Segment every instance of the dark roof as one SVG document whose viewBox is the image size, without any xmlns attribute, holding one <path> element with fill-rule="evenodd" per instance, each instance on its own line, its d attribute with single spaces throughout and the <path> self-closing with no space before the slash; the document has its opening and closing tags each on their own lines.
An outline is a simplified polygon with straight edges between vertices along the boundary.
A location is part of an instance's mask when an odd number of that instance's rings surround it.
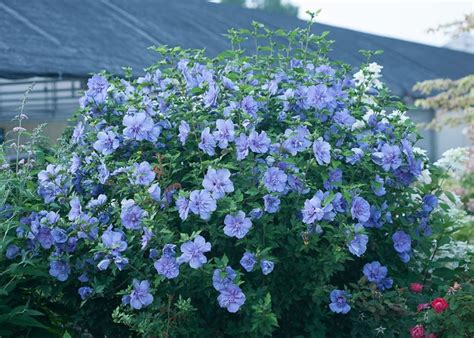
<svg viewBox="0 0 474 338">
<path fill-rule="evenodd" d="M 40 0 L 33 1 L 17 0 L 0 1 L 0 78 L 18 78 L 36 76 L 84 77 L 88 74 L 105 69 L 110 72 L 122 74 L 121 66 L 130 66 L 139 74 L 144 67 L 156 62 L 156 54 L 146 47 L 162 44 L 187 48 L 205 48 L 212 56 L 231 46 L 223 35 L 230 28 L 249 28 L 252 21 L 258 21 L 272 28 L 290 29 L 307 24 L 296 18 L 267 12 L 211 3 L 200 0 Z M 385 80 L 395 93 L 405 95 L 417 81 L 440 77 L 458 78 L 474 72 L 474 55 L 354 31 L 320 24 L 315 24 L 314 32 L 330 31 L 329 38 L 336 41 L 330 56 L 356 66 L 364 60 L 358 51 L 362 49 L 374 50 L 383 49 L 385 54 L 375 57 L 376 61 L 384 66 L 383 73 Z"/>
</svg>

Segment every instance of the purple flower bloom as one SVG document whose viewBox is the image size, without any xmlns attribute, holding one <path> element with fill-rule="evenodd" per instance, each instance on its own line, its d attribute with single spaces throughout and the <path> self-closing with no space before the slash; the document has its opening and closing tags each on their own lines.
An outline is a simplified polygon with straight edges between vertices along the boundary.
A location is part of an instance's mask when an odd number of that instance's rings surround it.
<svg viewBox="0 0 474 338">
<path fill-rule="evenodd" d="M 231 237 L 235 237 L 239 239 L 243 238 L 248 232 L 252 226 L 252 222 L 251 222 L 250 218 L 245 217 L 245 213 L 243 211 L 239 211 L 233 215 L 226 215 L 224 222 L 225 226 L 224 228 L 224 232 L 227 236 Z"/>
<path fill-rule="evenodd" d="M 178 260 L 179 263 L 189 263 L 190 267 L 194 269 L 197 269 L 207 262 L 207 258 L 203 253 L 211 251 L 211 244 L 205 240 L 205 238 L 199 235 L 193 241 L 189 241 L 182 244 L 180 248 L 182 253 Z"/>
<path fill-rule="evenodd" d="M 217 209 L 216 201 L 207 190 L 196 190 L 191 192 L 190 197 L 189 209 L 195 214 L 200 216 L 204 220 L 208 220 L 213 212 Z"/>
<path fill-rule="evenodd" d="M 97 105 L 98 105 L 106 101 L 107 95 L 107 90 L 109 86 L 108 82 L 104 76 L 98 75 L 94 75 L 87 81 L 88 89 L 85 93 L 84 105 L 90 102 L 92 102 Z"/>
<path fill-rule="evenodd" d="M 123 233 L 119 231 L 113 231 L 110 229 L 108 229 L 102 234 L 101 238 L 103 243 L 106 248 L 117 254 L 126 250 L 128 246 Z"/>
<path fill-rule="evenodd" d="M 321 136 L 320 138 L 313 142 L 313 152 L 317 162 L 320 165 L 327 164 L 330 162 L 331 158 L 330 149 L 331 151 L 331 145 L 323 140 Z"/>
<path fill-rule="evenodd" d="M 368 236 L 364 234 L 356 234 L 352 240 L 352 241 L 347 244 L 349 251 L 354 255 L 358 257 L 362 256 L 365 252 L 367 248 L 367 244 L 369 240 Z"/>
<path fill-rule="evenodd" d="M 228 147 L 229 142 L 233 142 L 235 137 L 234 124 L 231 120 L 226 120 L 218 119 L 216 122 L 216 129 L 217 129 L 213 134 L 218 143 L 218 146 L 222 149 L 224 149 Z"/>
<path fill-rule="evenodd" d="M 438 205 L 438 199 L 435 195 L 431 194 L 428 194 L 423 197 L 423 211 L 427 212 L 428 213 L 432 212 Z"/>
<path fill-rule="evenodd" d="M 189 200 L 182 196 L 180 196 L 176 201 L 176 206 L 179 213 L 179 216 L 183 221 L 187 219 L 189 212 Z"/>
<path fill-rule="evenodd" d="M 384 184 L 385 182 L 383 178 L 382 178 L 378 175 L 376 175 L 375 182 L 372 183 L 372 189 L 375 195 L 378 196 L 382 196 L 386 194 L 386 189 L 385 191 Z"/>
<path fill-rule="evenodd" d="M 124 116 L 123 120 L 123 124 L 125 127 L 123 131 L 123 135 L 127 138 L 132 139 L 139 141 L 143 140 L 156 141 L 157 136 L 159 136 L 159 131 L 155 125 L 151 117 L 150 117 L 145 113 L 141 112 L 141 113 L 132 114 L 128 114 Z"/>
<path fill-rule="evenodd" d="M 107 270 L 111 262 L 111 260 L 109 259 L 105 259 L 101 260 L 97 265 L 97 268 L 102 271 Z"/>
<path fill-rule="evenodd" d="M 251 151 L 255 153 L 266 153 L 270 147 L 271 141 L 267 136 L 266 132 L 262 131 L 259 135 L 254 129 L 250 134 L 248 138 L 248 145 Z"/>
<path fill-rule="evenodd" d="M 378 283 L 382 281 L 387 275 L 388 269 L 387 271 L 387 267 L 381 265 L 378 261 L 373 261 L 375 262 L 365 264 L 363 268 L 363 272 L 365 276 L 368 280 L 370 282 Z"/>
<path fill-rule="evenodd" d="M 44 249 L 50 249 L 51 247 L 54 243 L 54 239 L 49 228 L 42 226 L 40 226 L 36 234 L 36 238 L 40 244 Z"/>
<path fill-rule="evenodd" d="M 236 272 L 229 266 L 227 266 L 224 271 L 221 269 L 215 269 L 213 275 L 212 282 L 213 280 L 213 287 L 218 291 L 220 291 L 226 288 L 230 285 L 234 283 L 233 282 L 237 276 Z"/>
<path fill-rule="evenodd" d="M 84 300 L 88 298 L 92 295 L 93 291 L 94 290 L 90 287 L 86 286 L 82 287 L 81 286 L 78 290 L 78 292 L 82 300 Z"/>
<path fill-rule="evenodd" d="M 110 173 L 105 163 L 101 163 L 98 167 L 98 177 L 99 181 L 101 184 L 105 184 L 110 175 Z"/>
<path fill-rule="evenodd" d="M 326 108 L 329 102 L 333 99 L 328 90 L 328 87 L 322 84 L 314 86 L 308 87 L 306 91 L 306 106 L 321 109 Z"/>
<path fill-rule="evenodd" d="M 161 190 L 160 186 L 156 183 L 154 184 L 152 184 L 148 190 L 148 191 L 150 194 L 151 198 L 155 201 L 161 201 Z"/>
<path fill-rule="evenodd" d="M 220 91 L 218 86 L 213 82 L 211 82 L 210 81 L 208 90 L 205 93 L 203 98 L 204 106 L 207 108 L 211 107 L 216 105 L 218 96 Z"/>
<path fill-rule="evenodd" d="M 144 227 L 143 229 L 143 233 L 141 242 L 142 244 L 141 248 L 143 251 L 147 247 L 154 235 L 153 236 L 153 231 L 149 228 Z"/>
<path fill-rule="evenodd" d="M 162 252 L 163 256 L 168 257 L 175 257 L 176 255 L 175 248 L 176 250 L 176 245 L 172 244 L 165 244 L 162 250 Z"/>
<path fill-rule="evenodd" d="M 264 208 L 266 212 L 271 213 L 276 213 L 279 209 L 281 200 L 280 202 L 280 199 L 278 197 L 268 194 L 263 197 L 264 203 Z"/>
<path fill-rule="evenodd" d="M 83 122 L 78 122 L 76 126 L 74 128 L 71 138 L 72 143 L 75 144 L 83 145 L 84 143 L 83 139 L 85 130 Z"/>
<path fill-rule="evenodd" d="M 267 169 L 266 173 L 265 173 L 263 178 L 265 186 L 270 192 L 283 192 L 285 189 L 287 180 L 287 176 L 284 171 L 281 170 L 275 167 L 270 167 L 272 168 Z"/>
<path fill-rule="evenodd" d="M 274 267 L 274 262 L 267 260 L 263 260 L 260 262 L 260 266 L 263 274 L 266 275 L 270 274 L 273 271 Z"/>
<path fill-rule="evenodd" d="M 181 121 L 179 126 L 178 128 L 179 132 L 178 136 L 180 141 L 182 144 L 182 145 L 186 145 L 185 144 L 190 132 L 190 128 L 189 124 L 185 121 Z"/>
<path fill-rule="evenodd" d="M 256 257 L 253 253 L 247 252 L 246 251 L 240 261 L 241 266 L 248 272 L 251 272 L 253 269 L 257 261 Z"/>
<path fill-rule="evenodd" d="M 176 258 L 172 255 L 166 254 L 164 252 L 160 259 L 155 262 L 154 266 L 158 273 L 168 279 L 172 279 L 176 278 L 179 274 L 179 265 Z"/>
<path fill-rule="evenodd" d="M 249 141 L 246 135 L 242 133 L 235 140 L 236 148 L 237 160 L 240 161 L 244 159 L 248 154 L 249 152 Z"/>
<path fill-rule="evenodd" d="M 69 205 L 70 203 L 71 208 L 68 214 L 68 218 L 70 221 L 74 221 L 76 219 L 81 215 L 82 211 L 80 201 L 78 197 L 75 197 L 70 201 Z"/>
<path fill-rule="evenodd" d="M 224 197 L 225 193 L 229 193 L 234 191 L 234 186 L 230 179 L 231 174 L 228 169 L 220 169 L 216 170 L 211 168 L 209 168 L 206 174 L 202 183 L 205 190 L 211 193 L 216 200 Z"/>
<path fill-rule="evenodd" d="M 261 208 L 253 208 L 249 213 L 250 218 L 253 220 L 259 219 L 263 216 L 263 212 Z"/>
<path fill-rule="evenodd" d="M 394 243 L 394 247 L 397 252 L 400 253 L 407 252 L 411 251 L 411 237 L 403 231 L 399 230 L 392 235 L 392 239 Z"/>
<path fill-rule="evenodd" d="M 243 111 L 247 114 L 254 118 L 258 117 L 257 116 L 258 107 L 258 103 L 254 100 L 252 96 L 246 96 L 241 102 L 240 106 Z"/>
<path fill-rule="evenodd" d="M 331 291 L 330 295 L 330 299 L 331 303 L 329 305 L 330 310 L 335 313 L 339 313 L 346 314 L 351 310 L 351 308 L 347 301 L 352 295 L 342 290 L 336 290 L 338 289 Z"/>
<path fill-rule="evenodd" d="M 380 282 L 377 283 L 377 287 L 378 287 L 380 291 L 385 291 L 386 289 L 390 289 L 393 285 L 393 279 L 388 277 L 385 277 L 387 278 L 383 278 Z"/>
<path fill-rule="evenodd" d="M 370 206 L 368 202 L 363 198 L 358 196 L 353 199 L 352 204 L 351 211 L 352 219 L 357 219 L 359 222 L 364 223 L 368 221 L 370 217 Z"/>
<path fill-rule="evenodd" d="M 50 262 L 50 266 L 49 273 L 52 276 L 56 278 L 60 281 L 65 281 L 69 278 L 70 268 L 67 262 L 63 260 L 54 260 Z"/>
<path fill-rule="evenodd" d="M 62 244 L 67 242 L 68 241 L 68 237 L 66 231 L 57 227 L 56 227 L 51 230 L 51 235 L 53 238 L 55 243 L 58 244 Z"/>
<path fill-rule="evenodd" d="M 154 180 L 156 175 L 149 163 L 146 161 L 139 163 L 134 163 L 134 169 L 133 169 L 131 182 L 134 184 L 139 185 L 150 185 L 153 181 Z"/>
<path fill-rule="evenodd" d="M 149 281 L 145 280 L 141 281 L 135 280 L 133 282 L 133 290 L 129 296 L 129 303 L 132 309 L 140 310 L 141 308 L 149 306 L 153 301 L 153 295 L 149 291 L 150 286 Z"/>
<path fill-rule="evenodd" d="M 342 127 L 350 127 L 355 123 L 356 119 L 346 110 L 341 110 L 343 111 L 338 111 L 334 114 L 333 119 L 333 121 L 337 124 Z"/>
<path fill-rule="evenodd" d="M 284 134 L 286 139 L 283 143 L 283 148 L 287 151 L 294 156 L 299 152 L 306 150 L 311 144 L 307 137 L 310 135 L 309 130 L 304 126 L 298 126 L 295 130 L 287 129 Z"/>
<path fill-rule="evenodd" d="M 411 244 L 411 238 L 408 234 L 403 231 L 399 230 L 400 231 L 397 231 L 392 235 L 393 245 L 394 248 L 399 255 L 400 259 L 405 263 L 406 263 L 410 260 Z"/>
<path fill-rule="evenodd" d="M 307 224 L 311 224 L 318 220 L 322 220 L 328 213 L 332 211 L 333 207 L 331 203 L 323 207 L 321 199 L 317 196 L 310 199 L 305 201 L 304 206 L 302 210 L 303 222 Z"/>
<path fill-rule="evenodd" d="M 210 129 L 211 128 L 207 127 L 202 131 L 201 136 L 201 141 L 198 145 L 199 149 L 200 149 L 204 152 L 210 156 L 214 156 L 215 154 L 216 140 L 212 134 L 210 133 Z"/>
<path fill-rule="evenodd" d="M 107 199 L 107 196 L 103 194 L 101 194 L 96 198 L 98 199 L 91 199 L 87 205 L 87 208 L 92 209 L 100 206 L 106 203 Z"/>
<path fill-rule="evenodd" d="M 333 189 L 342 182 L 342 175 L 343 173 L 341 169 L 337 168 L 329 171 L 329 176 L 327 180 L 323 183 L 324 188 L 327 190 L 331 190 Z"/>
<path fill-rule="evenodd" d="M 121 220 L 122 224 L 125 228 L 135 230 L 140 229 L 141 225 L 141 221 L 143 217 L 147 217 L 148 213 L 140 208 L 133 200 L 126 200 L 126 199 L 121 202 L 122 207 L 121 210 Z"/>
<path fill-rule="evenodd" d="M 100 131 L 97 135 L 97 140 L 93 145 L 94 149 L 104 155 L 109 155 L 113 153 L 119 146 L 119 140 L 114 132 L 112 131 L 104 132 L 106 131 Z"/>
<path fill-rule="evenodd" d="M 228 288 L 223 289 L 218 297 L 218 303 L 221 308 L 225 308 L 231 313 L 236 313 L 239 309 L 245 302 L 246 298 L 245 295 L 239 287 L 233 284 L 231 284 L 226 287 Z"/>
<path fill-rule="evenodd" d="M 7 247 L 5 255 L 8 259 L 13 259 L 17 257 L 20 253 L 20 249 L 17 245 L 13 244 L 11 244 Z"/>
<path fill-rule="evenodd" d="M 347 163 L 353 165 L 360 161 L 362 158 L 364 154 L 364 152 L 362 149 L 358 148 L 352 148 L 351 150 L 353 154 L 347 157 L 346 160 Z"/>
<path fill-rule="evenodd" d="M 373 162 L 381 166 L 385 171 L 389 171 L 391 169 L 395 170 L 395 169 L 399 168 L 402 162 L 401 157 L 401 152 L 399 146 L 392 146 L 388 144 L 384 144 L 381 148 L 379 152 L 375 152 L 372 156 Z"/>
</svg>

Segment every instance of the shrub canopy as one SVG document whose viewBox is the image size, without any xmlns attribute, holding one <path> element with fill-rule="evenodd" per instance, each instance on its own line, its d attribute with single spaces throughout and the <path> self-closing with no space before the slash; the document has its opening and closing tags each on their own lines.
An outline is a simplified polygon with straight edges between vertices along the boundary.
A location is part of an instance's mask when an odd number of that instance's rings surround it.
<svg viewBox="0 0 474 338">
<path fill-rule="evenodd" d="M 329 41 L 302 28 L 289 32 L 271 31 L 256 23 L 254 29 L 228 32 L 233 48 L 210 60 L 200 51 L 158 47 L 159 61 L 148 69 L 146 76 L 134 80 L 129 69 L 122 78 L 104 73 L 91 77 L 73 127 L 66 135 L 61 153 L 37 174 L 35 202 L 24 206 L 17 236 L 8 252 L 11 259 L 29 259 L 49 273 L 51 282 L 55 281 L 56 301 L 78 309 L 74 316 L 81 329 L 111 334 L 115 327 L 103 328 L 97 321 L 113 320 L 143 334 L 168 336 L 281 335 L 322 336 L 363 332 L 368 325 L 359 317 L 367 311 L 383 323 L 383 311 L 368 306 L 410 279 L 419 275 L 428 260 L 422 253 L 430 246 L 430 237 L 448 222 L 440 211 L 435 221 L 429 216 L 437 207 L 438 181 L 436 172 L 427 183 L 426 155 L 413 145 L 420 138 L 412 121 L 405 114 L 405 107 L 381 82 L 382 67 L 370 61 L 373 53 L 365 52 L 368 62 L 354 71 L 347 65 L 328 60 Z M 248 55 L 238 46 L 246 38 L 255 40 L 257 52 Z"/>
</svg>

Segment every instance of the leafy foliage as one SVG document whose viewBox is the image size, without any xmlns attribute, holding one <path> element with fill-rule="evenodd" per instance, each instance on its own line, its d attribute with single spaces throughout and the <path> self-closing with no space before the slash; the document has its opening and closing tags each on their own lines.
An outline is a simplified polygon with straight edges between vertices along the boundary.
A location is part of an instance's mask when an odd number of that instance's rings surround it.
<svg viewBox="0 0 474 338">
<path fill-rule="evenodd" d="M 134 80 L 128 68 L 123 79 L 105 73 L 91 77 L 72 128 L 66 132 L 59 149 L 50 155 L 38 151 L 36 165 L 28 167 L 27 176 L 5 167 L 1 177 L 20 186 L 4 197 L 14 211 L 3 224 L 2 264 L 12 277 L 36 288 L 16 287 L 15 291 L 46 316 L 48 320 L 28 323 L 53 327 L 55 332 L 129 337 L 131 331 L 144 336 L 330 336 L 365 335 L 383 330 L 391 336 L 405 335 L 416 320 L 407 285 L 413 281 L 421 282 L 434 293 L 451 280 L 466 280 L 467 256 L 454 267 L 437 255 L 442 246 L 450 243 L 448 234 L 456 230 L 439 183 L 447 176 L 440 168 L 431 167 L 422 151 L 413 146 L 419 138 L 414 124 L 404 115 L 405 106 L 381 83 L 381 67 L 370 60 L 377 52 L 364 52 L 368 60 L 355 73 L 348 65 L 330 61 L 327 56 L 331 42 L 304 29 L 272 31 L 255 22 L 252 30 L 231 30 L 228 35 L 234 48 L 210 60 L 202 51 L 164 47 L 154 48 L 160 57 L 144 76 Z M 255 43 L 256 54 L 247 54 L 240 47 L 248 39 Z M 30 309 L 27 316 L 34 319 L 40 313 Z M 432 328 L 443 331 L 448 322 Z M 9 305 L 9 314 L 20 311 Z"/>
</svg>

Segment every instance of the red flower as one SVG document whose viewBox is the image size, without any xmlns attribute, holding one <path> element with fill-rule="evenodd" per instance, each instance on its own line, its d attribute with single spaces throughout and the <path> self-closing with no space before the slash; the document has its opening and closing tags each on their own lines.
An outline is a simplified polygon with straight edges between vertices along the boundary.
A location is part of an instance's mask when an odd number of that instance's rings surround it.
<svg viewBox="0 0 474 338">
<path fill-rule="evenodd" d="M 430 304 L 428 303 L 420 303 L 422 304 L 418 304 L 417 309 L 418 312 L 422 312 L 420 311 L 428 309 L 430 308 Z"/>
<path fill-rule="evenodd" d="M 418 283 L 411 283 L 410 286 L 410 291 L 412 291 L 414 293 L 421 293 L 423 289 L 423 285 Z"/>
<path fill-rule="evenodd" d="M 437 298 L 432 301 L 431 304 L 436 313 L 441 313 L 446 310 L 449 306 L 446 300 L 445 299 L 440 297 L 441 298 Z"/>
<path fill-rule="evenodd" d="M 426 337 L 429 338 L 437 338 L 437 335 L 435 333 L 431 333 Z"/>
<path fill-rule="evenodd" d="M 423 326 L 419 324 L 414 327 L 410 329 L 410 332 L 411 338 L 424 338 L 425 336 L 425 330 Z"/>
</svg>

